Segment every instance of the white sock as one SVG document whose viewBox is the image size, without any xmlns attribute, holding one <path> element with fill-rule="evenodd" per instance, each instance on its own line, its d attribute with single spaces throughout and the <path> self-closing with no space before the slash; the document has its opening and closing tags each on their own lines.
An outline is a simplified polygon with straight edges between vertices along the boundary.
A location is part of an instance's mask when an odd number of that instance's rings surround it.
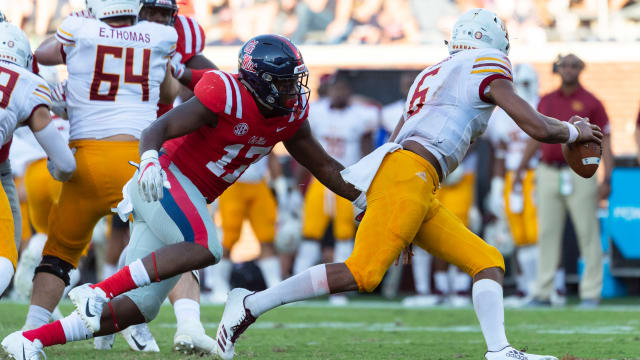
<svg viewBox="0 0 640 360">
<path fill-rule="evenodd" d="M 527 282 L 525 276 L 521 273 L 516 275 L 516 287 L 518 291 L 526 295 L 529 294 Z"/>
<path fill-rule="evenodd" d="M 89 339 L 93 337 L 93 332 L 87 327 L 78 313 L 75 311 L 66 317 L 61 319 L 60 322 L 63 328 L 67 342 L 73 341 L 84 340 Z"/>
<path fill-rule="evenodd" d="M 451 267 L 455 270 L 452 271 L 453 275 L 453 292 L 455 293 L 468 292 L 471 285 L 472 279 L 467 273 L 460 271 L 457 267 L 453 266 Z"/>
<path fill-rule="evenodd" d="M 277 284 L 282 281 L 281 267 L 279 258 L 276 256 L 269 257 L 257 260 L 257 265 L 261 271 L 267 288 L 273 287 Z"/>
<path fill-rule="evenodd" d="M 446 271 L 438 271 L 434 273 L 434 277 L 435 287 L 442 295 L 448 295 L 450 291 L 448 275 Z"/>
<path fill-rule="evenodd" d="M 103 280 L 110 277 L 117 272 L 118 268 L 117 269 L 117 265 L 110 264 L 105 262 L 102 267 L 102 280 Z"/>
<path fill-rule="evenodd" d="M 14 274 L 14 267 L 12 262 L 8 259 L 4 257 L 0 257 L 0 295 L 2 295 L 10 283 Z"/>
<path fill-rule="evenodd" d="M 321 245 L 319 241 L 306 239 L 301 242 L 294 262 L 293 271 L 294 274 L 298 274 L 304 271 L 319 262 L 321 258 Z"/>
<path fill-rule="evenodd" d="M 129 265 L 129 269 L 132 279 L 136 285 L 136 286 L 140 287 L 145 286 L 150 284 L 151 282 L 149 275 L 142 262 L 141 259 L 137 259 Z"/>
<path fill-rule="evenodd" d="M 522 247 L 518 249 L 517 254 L 517 259 L 520 266 L 522 276 L 522 280 L 524 288 L 523 292 L 528 295 L 529 294 L 533 294 L 537 273 L 538 259 L 538 249 L 537 245 L 531 245 L 533 246 Z"/>
<path fill-rule="evenodd" d="M 176 317 L 177 325 L 178 329 L 186 324 L 196 322 L 200 323 L 200 304 L 196 301 L 192 299 L 186 298 L 182 298 L 175 301 L 173 305 L 174 313 Z"/>
<path fill-rule="evenodd" d="M 478 319 L 487 345 L 488 351 L 498 351 L 509 345 L 506 337 L 504 325 L 503 290 L 501 285 L 493 280 L 485 279 L 474 282 L 472 289 L 472 294 L 474 309 Z"/>
<path fill-rule="evenodd" d="M 123 268 L 123 267 L 127 265 L 126 262 L 126 253 L 128 248 L 128 244 L 122 251 L 119 257 L 117 265 L 118 270 Z"/>
<path fill-rule="evenodd" d="M 245 305 L 251 312 L 253 316 L 257 317 L 269 310 L 281 305 L 328 294 L 329 289 L 325 264 L 321 264 L 312 267 L 299 274 L 293 276 L 266 290 L 254 294 L 247 297 L 245 301 Z"/>
<path fill-rule="evenodd" d="M 340 240 L 335 242 L 334 251 L 334 263 L 341 263 L 345 262 L 347 258 L 351 255 L 352 251 L 353 251 L 354 243 L 352 239 L 346 240 Z"/>
<path fill-rule="evenodd" d="M 37 305 L 30 305 L 28 311 L 24 328 L 30 329 L 34 329 L 42 326 L 48 323 L 52 313 L 46 309 Z"/>
<path fill-rule="evenodd" d="M 562 294 L 566 293 L 565 275 L 565 271 L 564 268 L 559 268 L 556 272 L 554 276 L 554 287 L 556 291 L 562 293 Z"/>
<path fill-rule="evenodd" d="M 420 295 L 427 295 L 430 291 L 430 275 L 431 259 L 431 255 L 423 249 L 417 246 L 414 250 L 414 254 L 411 260 L 412 264 L 413 275 L 416 292 Z"/>
<path fill-rule="evenodd" d="M 230 259 L 222 258 L 219 263 L 209 267 L 211 270 L 211 283 L 213 288 L 213 292 L 220 292 L 226 294 L 230 291 L 230 279 L 232 268 L 232 263 L 228 260 Z"/>
</svg>

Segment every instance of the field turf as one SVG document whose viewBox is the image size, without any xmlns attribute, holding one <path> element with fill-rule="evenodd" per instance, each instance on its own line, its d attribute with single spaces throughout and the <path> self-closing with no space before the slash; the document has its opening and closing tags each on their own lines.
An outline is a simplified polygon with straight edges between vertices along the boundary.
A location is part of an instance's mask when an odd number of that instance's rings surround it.
<svg viewBox="0 0 640 360">
<path fill-rule="evenodd" d="M 358 298 L 346 307 L 329 307 L 326 301 L 316 301 L 280 308 L 264 315 L 240 338 L 236 351 L 238 359 L 477 359 L 483 359 L 485 344 L 472 308 L 461 309 L 441 308 L 416 310 L 403 308 L 396 302 L 384 302 Z M 515 347 L 528 349 L 531 353 L 550 354 L 566 360 L 583 359 L 640 359 L 640 299 L 632 299 L 623 304 L 606 304 L 597 310 L 581 310 L 574 307 L 536 310 L 506 310 L 507 336 Z M 164 305 L 158 318 L 150 324 L 161 349 L 161 354 L 144 354 L 131 352 L 122 338 L 117 336 L 115 347 L 110 351 L 93 351 L 91 340 L 46 349 L 48 359 L 86 360 L 93 359 L 193 359 L 197 357 L 177 354 L 171 351 L 171 347 L 175 326 L 172 308 Z M 0 336 L 3 337 L 22 326 L 27 310 L 27 305 L 0 301 Z M 222 310 L 222 306 L 202 306 L 202 319 L 210 336 L 214 336 Z M 62 309 L 66 315 L 72 308 L 67 302 Z"/>
</svg>

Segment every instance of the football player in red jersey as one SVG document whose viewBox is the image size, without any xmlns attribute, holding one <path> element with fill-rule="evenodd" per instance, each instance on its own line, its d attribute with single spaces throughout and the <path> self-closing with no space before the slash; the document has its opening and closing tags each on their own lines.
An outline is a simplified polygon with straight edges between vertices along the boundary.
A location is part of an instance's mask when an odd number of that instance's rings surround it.
<svg viewBox="0 0 640 360">
<path fill-rule="evenodd" d="M 204 30 L 194 18 L 178 14 L 178 6 L 176 0 L 142 0 L 139 21 L 149 21 L 174 27 L 178 35 L 176 53 L 171 59 L 171 67 L 172 73 L 179 83 L 193 90 L 197 82 L 207 70 L 217 69 L 217 66 L 204 56 L 202 52 L 205 46 L 205 35 Z M 158 117 L 172 109 L 180 87 L 177 81 L 168 91 L 161 92 L 158 108 Z"/>
<path fill-rule="evenodd" d="M 139 169 L 124 190 L 125 198 L 117 207 L 121 217 L 133 211 L 134 224 L 125 267 L 111 277 L 95 285 L 86 284 L 73 290 L 69 295 L 79 311 L 63 319 L 27 332 L 18 331 L 6 337 L 2 344 L 14 344 L 10 348 L 24 347 L 28 353 L 36 354 L 42 351 L 42 347 L 111 334 L 132 325 L 151 321 L 157 314 L 162 303 L 183 273 L 215 264 L 222 257 L 222 248 L 206 205 L 214 200 L 242 174 L 247 167 L 269 153 L 276 143 L 283 141 L 289 153 L 327 187 L 341 196 L 354 201 L 354 205 L 363 209 L 366 201 L 362 193 L 343 180 L 339 173 L 344 167 L 328 155 L 313 137 L 307 120 L 309 91 L 306 86 L 308 72 L 298 49 L 286 38 L 274 35 L 262 35 L 249 40 L 240 50 L 238 75 L 215 70 L 207 72 L 195 88 L 195 97 L 164 115 L 143 132 L 140 148 L 142 155 Z"/>
</svg>

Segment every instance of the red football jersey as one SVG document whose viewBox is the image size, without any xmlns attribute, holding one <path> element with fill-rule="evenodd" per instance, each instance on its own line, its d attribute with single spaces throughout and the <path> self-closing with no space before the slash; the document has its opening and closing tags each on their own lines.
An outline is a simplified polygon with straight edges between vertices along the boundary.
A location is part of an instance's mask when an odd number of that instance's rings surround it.
<svg viewBox="0 0 640 360">
<path fill-rule="evenodd" d="M 266 118 L 261 114 L 251 94 L 239 80 L 238 75 L 215 70 L 206 73 L 196 86 L 194 92 L 199 101 L 218 116 L 218 122 L 216 128 L 204 126 L 193 132 L 182 137 L 170 140 L 164 143 L 163 168 L 171 161 L 188 177 L 206 198 L 208 202 L 214 201 L 223 191 L 237 180 L 247 167 L 269 153 L 278 142 L 291 138 L 307 118 L 309 112 L 305 97 L 301 98 L 300 110 L 285 116 Z"/>
<path fill-rule="evenodd" d="M 203 29 L 194 18 L 182 15 L 178 15 L 175 20 L 174 27 L 178 35 L 176 51 L 177 53 L 181 54 L 181 63 L 185 64 L 187 62 L 193 57 L 201 53 L 205 46 L 205 34 Z"/>
</svg>

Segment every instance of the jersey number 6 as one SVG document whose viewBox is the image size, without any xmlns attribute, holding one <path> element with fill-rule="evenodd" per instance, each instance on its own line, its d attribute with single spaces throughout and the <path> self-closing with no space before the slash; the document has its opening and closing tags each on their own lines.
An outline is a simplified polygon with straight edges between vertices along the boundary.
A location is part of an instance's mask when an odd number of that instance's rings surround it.
<svg viewBox="0 0 640 360">
<path fill-rule="evenodd" d="M 124 83 L 139 84 L 142 89 L 142 101 L 149 101 L 149 86 L 148 82 L 149 76 L 149 69 L 151 49 L 143 49 L 143 57 L 141 74 L 134 74 L 133 70 L 135 49 L 110 46 L 98 45 L 93 80 L 91 86 L 89 99 L 99 101 L 115 101 L 119 86 L 121 73 L 104 73 L 104 67 L 107 55 L 117 59 L 122 59 L 124 49 L 125 50 L 124 73 Z M 108 94 L 99 94 L 101 82 L 109 83 Z"/>
</svg>

